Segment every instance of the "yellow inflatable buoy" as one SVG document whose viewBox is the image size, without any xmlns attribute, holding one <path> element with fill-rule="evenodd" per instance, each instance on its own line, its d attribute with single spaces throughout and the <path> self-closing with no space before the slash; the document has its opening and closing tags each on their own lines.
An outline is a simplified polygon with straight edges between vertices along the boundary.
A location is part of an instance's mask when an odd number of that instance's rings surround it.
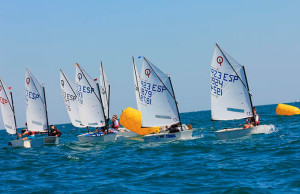
<svg viewBox="0 0 300 194">
<path fill-rule="evenodd" d="M 159 133 L 160 131 L 160 127 L 156 127 L 144 128 L 141 127 L 142 123 L 141 122 L 141 112 L 137 110 L 130 107 L 129 107 L 122 111 L 120 118 L 120 124 L 131 131 L 132 131 L 138 134 L 139 135 L 147 135 L 153 133 Z"/>
<path fill-rule="evenodd" d="M 278 104 L 277 108 L 276 109 L 276 114 L 279 115 L 285 115 L 289 116 L 291 115 L 300 114 L 300 109 L 296 107 L 290 105 L 282 104 Z"/>
</svg>

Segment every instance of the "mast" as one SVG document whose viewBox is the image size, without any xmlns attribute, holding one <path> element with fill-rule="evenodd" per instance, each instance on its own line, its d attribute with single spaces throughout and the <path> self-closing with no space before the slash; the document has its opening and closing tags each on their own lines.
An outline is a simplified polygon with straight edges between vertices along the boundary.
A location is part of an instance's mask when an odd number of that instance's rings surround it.
<svg viewBox="0 0 300 194">
<path fill-rule="evenodd" d="M 107 99 L 107 110 L 108 108 L 107 112 L 108 112 L 107 116 L 108 118 L 105 118 L 106 122 L 107 125 L 109 121 L 109 106 L 110 101 L 109 103 L 110 99 L 109 100 L 110 96 L 110 84 L 109 87 L 108 85 L 109 91 L 106 91 L 106 80 L 104 78 L 104 71 L 102 61 L 101 62 L 101 69 L 102 75 L 101 73 L 103 83 L 104 85 L 105 94 Z M 106 117 L 105 114 L 104 116 Z M 100 93 L 100 90 L 99 91 Z M 102 101 L 102 98 L 101 99 Z M 102 105 L 103 107 L 103 104 Z M 103 108 L 104 110 L 104 107 Z"/>
<path fill-rule="evenodd" d="M 46 112 L 46 125 L 47 123 L 48 137 L 50 133 L 49 129 L 48 116 L 47 106 L 45 93 L 45 89 L 43 86 L 43 92 L 44 100 L 44 104 Z"/>
<path fill-rule="evenodd" d="M 16 120 L 14 106 L 12 92 L 10 92 L 12 103 L 12 110 L 13 112 L 15 125 L 16 137 L 18 140 L 17 127 Z"/>
<path fill-rule="evenodd" d="M 104 78 L 104 71 L 102 61 L 101 62 L 101 66 L 102 78 L 104 86 L 104 87 L 106 94 L 107 99 L 108 97 L 108 95 L 106 89 L 106 82 Z"/>
<path fill-rule="evenodd" d="M 105 115 L 104 109 L 101 96 L 100 91 L 99 85 L 100 84 L 96 83 L 99 95 L 100 98 L 100 102 L 102 107 L 102 112 L 105 119 L 104 118 L 105 122 L 104 120 L 105 124 L 106 128 L 108 124 L 108 122 L 106 121 L 107 119 Z"/>
<path fill-rule="evenodd" d="M 175 102 L 178 115 L 179 121 L 179 123 L 181 126 L 182 129 L 182 125 L 179 111 L 178 107 L 178 103 L 177 103 L 174 90 L 172 84 L 171 79 L 168 75 L 170 83 L 172 91 L 174 95 L 174 98 Z"/>
<path fill-rule="evenodd" d="M 134 69 L 134 73 L 137 86 L 136 85 L 137 92 L 138 90 L 139 97 L 140 99 L 140 93 L 139 89 L 137 76 L 136 73 L 137 72 L 134 58 L 132 55 Z"/>
<path fill-rule="evenodd" d="M 107 102 L 108 104 L 108 116 L 107 114 L 108 118 L 106 118 L 107 120 L 107 124 L 109 121 L 109 117 L 110 103 L 110 84 L 108 87 L 109 89 Z"/>
<path fill-rule="evenodd" d="M 252 114 L 254 119 L 255 119 L 255 116 L 253 111 L 253 107 L 252 98 L 250 92 L 249 85 L 248 84 L 247 77 L 246 73 L 245 68 L 246 67 L 242 66 L 243 67 L 243 71 L 245 76 L 246 83 L 248 91 L 249 99 L 250 99 L 251 109 Z"/>
</svg>

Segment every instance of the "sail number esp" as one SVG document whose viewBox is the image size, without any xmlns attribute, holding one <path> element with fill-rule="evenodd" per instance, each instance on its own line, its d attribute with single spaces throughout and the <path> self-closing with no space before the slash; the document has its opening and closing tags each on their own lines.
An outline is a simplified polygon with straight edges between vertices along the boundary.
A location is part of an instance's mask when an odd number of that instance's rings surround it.
<svg viewBox="0 0 300 194">
<path fill-rule="evenodd" d="M 233 83 L 238 80 L 238 76 L 229 74 L 227 73 L 223 73 L 212 68 L 211 69 L 211 90 L 212 94 L 219 95 L 217 96 L 222 96 L 223 94 L 223 88 L 224 84 L 226 85 L 228 83 Z"/>
<path fill-rule="evenodd" d="M 141 81 L 141 85 L 140 98 L 141 102 L 143 102 L 149 105 L 151 105 L 152 101 L 151 99 L 153 95 L 153 92 L 162 93 L 166 90 L 166 87 L 161 85 L 153 84 L 146 82 L 142 80 Z"/>
<path fill-rule="evenodd" d="M 94 88 L 90 87 L 77 84 L 77 99 L 80 104 L 83 104 L 83 93 L 92 94 L 94 92 Z"/>
<path fill-rule="evenodd" d="M 62 94 L 64 98 L 65 104 L 67 108 L 68 111 L 71 111 L 70 101 L 75 101 L 76 100 L 76 96 L 71 94 L 65 93 L 67 92 L 62 91 Z"/>
<path fill-rule="evenodd" d="M 40 96 L 40 95 L 36 93 L 26 90 L 25 91 L 26 95 L 26 99 L 31 99 L 35 100 L 41 97 Z"/>
</svg>

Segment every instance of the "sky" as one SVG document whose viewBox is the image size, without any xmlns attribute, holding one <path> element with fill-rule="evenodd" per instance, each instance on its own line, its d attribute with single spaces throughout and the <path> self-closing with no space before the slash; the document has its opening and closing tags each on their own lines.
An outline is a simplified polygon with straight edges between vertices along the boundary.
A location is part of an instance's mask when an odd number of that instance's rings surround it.
<svg viewBox="0 0 300 194">
<path fill-rule="evenodd" d="M 137 66 L 141 68 L 141 60 L 137 59 L 142 54 L 165 73 L 171 76 L 180 112 L 186 112 L 210 109 L 210 65 L 216 43 L 245 67 L 254 105 L 272 104 L 295 101 L 300 98 L 299 78 L 300 66 L 300 1 L 295 0 L 283 1 L 262 1 L 258 0 L 246 1 L 237 0 L 215 1 L 144 0 L 118 1 L 113 0 L 91 1 L 31 1 L 8 1 L 0 0 L 0 76 L 13 93 L 18 127 L 23 127 L 25 122 L 25 104 L 24 87 L 26 65 L 39 81 L 45 85 L 49 119 L 49 124 L 70 123 L 65 107 L 59 84 L 59 70 L 61 69 L 72 79 L 75 75 L 75 69 L 74 65 L 77 61 L 93 78 L 99 78 L 99 65 L 102 61 L 111 86 L 111 114 L 120 114 L 122 110 L 128 107 L 137 108 L 133 84 L 132 55 L 136 58 Z M 0 128 L 4 128 L 1 118 Z"/>
</svg>

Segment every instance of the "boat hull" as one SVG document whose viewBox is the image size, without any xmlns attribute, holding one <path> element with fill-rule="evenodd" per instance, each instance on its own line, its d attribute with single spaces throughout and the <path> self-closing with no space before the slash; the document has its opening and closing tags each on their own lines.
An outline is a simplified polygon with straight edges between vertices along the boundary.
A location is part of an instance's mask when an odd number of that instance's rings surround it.
<svg viewBox="0 0 300 194">
<path fill-rule="evenodd" d="M 43 138 L 43 137 L 26 140 L 21 139 L 15 140 L 14 140 L 10 142 L 9 143 L 10 146 L 16 148 L 32 148 L 41 147 L 45 145 L 57 145 L 59 142 L 59 137 L 49 136 Z"/>
<path fill-rule="evenodd" d="M 117 134 L 115 133 L 111 133 L 104 135 L 101 133 L 86 133 L 78 136 L 79 142 L 84 143 L 100 142 L 104 142 L 115 141 L 117 138 Z"/>
<path fill-rule="evenodd" d="M 44 137 L 44 144 L 47 145 L 57 145 L 59 142 L 59 137 L 53 136 L 47 136 L 49 137 Z"/>
<path fill-rule="evenodd" d="M 227 139 L 231 139 L 240 138 L 251 134 L 252 132 L 262 128 L 272 128 L 268 125 L 261 125 L 251 128 L 244 129 L 242 128 L 235 128 L 225 129 L 219 130 L 215 132 L 216 137 L 221 140 Z"/>
<path fill-rule="evenodd" d="M 9 143 L 10 146 L 16 148 L 31 148 L 42 147 L 44 144 L 44 138 L 34 138 L 36 139 L 24 140 L 20 139 L 16 140 L 14 140 L 10 142 Z"/>
<path fill-rule="evenodd" d="M 117 133 L 117 138 L 118 140 L 126 138 L 135 137 L 136 137 L 139 135 L 137 134 L 136 133 L 126 129 L 127 128 L 119 128 L 119 131 Z"/>
<path fill-rule="evenodd" d="M 151 142 L 165 142 L 177 140 L 191 139 L 192 137 L 193 130 L 191 130 L 187 129 L 189 130 L 179 131 L 181 132 L 169 133 L 165 132 L 161 133 L 147 135 L 143 136 L 144 141 Z"/>
</svg>

